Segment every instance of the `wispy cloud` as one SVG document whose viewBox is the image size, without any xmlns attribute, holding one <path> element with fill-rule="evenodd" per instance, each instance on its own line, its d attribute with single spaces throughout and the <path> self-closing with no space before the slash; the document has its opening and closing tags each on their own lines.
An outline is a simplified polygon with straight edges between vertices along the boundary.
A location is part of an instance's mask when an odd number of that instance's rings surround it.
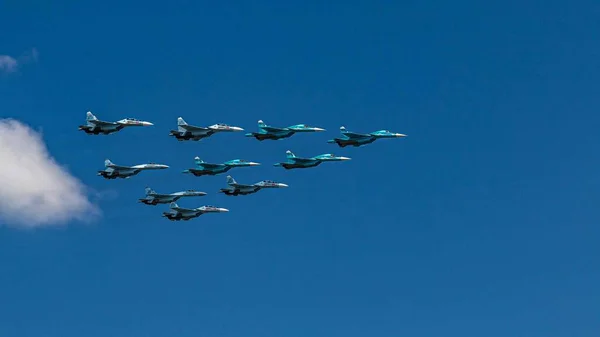
<svg viewBox="0 0 600 337">
<path fill-rule="evenodd" d="M 9 73 L 12 72 L 16 72 L 21 65 L 28 63 L 37 62 L 38 58 L 38 53 L 37 49 L 33 48 L 23 54 L 17 58 L 7 55 L 0 55 L 0 72 L 5 72 Z"/>
<path fill-rule="evenodd" d="M 25 228 L 32 228 L 57 225 L 61 225 L 73 220 L 88 221 L 100 215 L 100 211 L 89 199 L 86 193 L 87 187 L 59 164 L 55 160 L 50 154 L 40 134 L 21 122 L 10 119 L 0 119 L 0 224 Z"/>
<path fill-rule="evenodd" d="M 0 71 L 11 72 L 13 72 L 17 70 L 18 64 L 17 60 L 14 58 L 10 56 L 6 55 L 0 55 Z"/>
</svg>

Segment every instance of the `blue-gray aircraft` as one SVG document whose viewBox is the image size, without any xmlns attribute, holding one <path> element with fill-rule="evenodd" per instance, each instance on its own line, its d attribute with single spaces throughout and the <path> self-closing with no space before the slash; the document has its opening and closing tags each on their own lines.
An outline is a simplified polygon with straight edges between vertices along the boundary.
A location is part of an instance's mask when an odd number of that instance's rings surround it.
<svg viewBox="0 0 600 337">
<path fill-rule="evenodd" d="M 210 137 L 212 135 L 218 132 L 237 132 L 245 130 L 241 127 L 226 125 L 228 124 L 218 123 L 207 127 L 203 127 L 190 125 L 181 117 L 178 117 L 177 121 L 178 129 L 170 131 L 170 136 L 173 136 L 179 141 L 189 140 L 198 141 L 204 138 Z"/>
<path fill-rule="evenodd" d="M 244 136 L 249 137 L 253 137 L 260 141 L 267 140 L 278 140 L 290 137 L 296 133 L 317 132 L 321 132 L 326 130 L 321 128 L 311 126 L 304 124 L 299 124 L 286 127 L 273 127 L 266 124 L 261 120 L 259 120 L 258 125 L 259 131 L 257 132 L 248 133 Z"/>
<path fill-rule="evenodd" d="M 287 157 L 287 162 L 282 162 L 274 164 L 274 166 L 280 166 L 286 169 L 306 168 L 315 167 L 319 165 L 324 162 L 335 161 L 343 161 L 350 160 L 351 158 L 340 156 L 336 156 L 333 154 L 323 154 L 309 158 L 305 158 L 297 157 L 289 150 L 285 152 Z"/>
<path fill-rule="evenodd" d="M 287 184 L 275 182 L 270 180 L 266 180 L 258 182 L 254 184 L 249 185 L 241 184 L 237 183 L 235 179 L 231 176 L 227 176 L 227 184 L 230 185 L 226 188 L 223 188 L 219 191 L 229 196 L 247 195 L 250 194 L 255 193 L 262 189 L 267 188 L 285 188 L 289 186 Z"/>
<path fill-rule="evenodd" d="M 139 202 L 143 203 L 147 205 L 167 204 L 178 200 L 183 197 L 191 197 L 204 196 L 208 194 L 200 191 L 191 190 L 176 192 L 168 194 L 160 194 L 155 191 L 149 187 L 145 187 L 145 198 L 139 199 Z"/>
<path fill-rule="evenodd" d="M 133 166 L 122 166 L 113 164 L 109 159 L 105 159 L 105 169 L 101 171 L 98 171 L 98 175 L 108 179 L 124 178 L 126 179 L 139 173 L 144 170 L 152 170 L 165 169 L 169 168 L 169 166 L 161 164 L 152 163 L 135 165 Z"/>
<path fill-rule="evenodd" d="M 79 130 L 81 130 L 88 134 L 92 134 L 97 135 L 102 134 L 107 135 L 121 130 L 126 127 L 139 126 L 152 126 L 153 123 L 132 118 L 127 118 L 114 122 L 103 121 L 98 119 L 89 110 L 86 114 L 86 125 L 79 125 Z"/>
<path fill-rule="evenodd" d="M 163 212 L 163 216 L 172 221 L 177 221 L 182 220 L 186 221 L 199 216 L 206 213 L 218 213 L 229 212 L 229 210 L 225 208 L 221 208 L 213 206 L 207 205 L 192 209 L 179 207 L 174 201 L 170 205 L 170 212 Z"/>
<path fill-rule="evenodd" d="M 330 143 L 336 143 L 339 147 L 343 147 L 350 146 L 358 147 L 372 143 L 377 139 L 388 138 L 395 138 L 406 137 L 406 135 L 398 133 L 394 133 L 387 130 L 380 130 L 373 132 L 365 134 L 351 132 L 347 130 L 344 126 L 340 126 L 340 131 L 342 135 L 340 138 L 335 138 L 327 141 Z"/>
<path fill-rule="evenodd" d="M 240 167 L 257 166 L 261 165 L 258 163 L 249 161 L 242 159 L 236 159 L 228 161 L 218 164 L 205 162 L 198 157 L 195 157 L 194 160 L 195 160 L 196 168 L 192 168 L 184 170 L 183 173 L 189 173 L 195 176 L 211 175 L 215 175 L 223 173 L 228 171 L 233 168 Z"/>
</svg>

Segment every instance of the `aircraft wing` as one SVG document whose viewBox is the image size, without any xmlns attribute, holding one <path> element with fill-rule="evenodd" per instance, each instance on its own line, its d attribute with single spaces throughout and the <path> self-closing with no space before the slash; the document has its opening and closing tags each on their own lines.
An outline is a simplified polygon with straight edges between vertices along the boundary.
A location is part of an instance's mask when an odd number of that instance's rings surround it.
<svg viewBox="0 0 600 337">
<path fill-rule="evenodd" d="M 108 167 L 116 170 L 125 170 L 132 169 L 132 167 L 126 166 L 113 165 L 115 164 L 112 165 Z"/>
<path fill-rule="evenodd" d="M 210 163 L 203 162 L 198 165 L 201 166 L 207 169 L 217 168 L 222 166 L 222 164 L 218 164 Z"/>
<path fill-rule="evenodd" d="M 299 163 L 313 162 L 316 159 L 308 158 L 292 157 L 294 158 L 289 158 L 289 159 Z"/>
<path fill-rule="evenodd" d="M 197 126 L 189 125 L 178 125 L 181 127 L 187 130 L 188 131 L 210 131 L 211 129 L 209 128 Z"/>
<path fill-rule="evenodd" d="M 286 129 L 284 128 L 280 128 L 269 126 L 264 126 L 260 128 L 264 130 L 264 131 L 271 132 L 279 132 L 286 131 Z"/>
<path fill-rule="evenodd" d="M 242 188 L 240 189 L 249 188 L 253 188 L 254 186 L 255 185 L 239 184 L 234 184 L 230 186 L 233 186 L 231 187 L 238 188 Z"/>
<path fill-rule="evenodd" d="M 366 138 L 370 138 L 371 136 L 367 134 L 356 133 L 352 132 L 346 132 L 343 134 L 349 138 L 354 139 Z"/>
<path fill-rule="evenodd" d="M 99 120 L 95 119 L 97 120 L 88 120 L 87 122 L 91 123 L 95 125 L 101 126 L 106 125 L 115 125 L 118 123 L 112 122 L 111 122 Z"/>
</svg>

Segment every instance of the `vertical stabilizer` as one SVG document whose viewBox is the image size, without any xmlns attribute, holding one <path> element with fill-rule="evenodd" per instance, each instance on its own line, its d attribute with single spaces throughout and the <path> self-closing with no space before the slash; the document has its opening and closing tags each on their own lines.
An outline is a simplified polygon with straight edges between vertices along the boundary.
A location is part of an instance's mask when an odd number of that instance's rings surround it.
<svg viewBox="0 0 600 337">
<path fill-rule="evenodd" d="M 199 166 L 203 163 L 205 162 L 201 159 L 199 158 L 201 157 L 196 156 L 194 159 L 196 165 Z"/>
<path fill-rule="evenodd" d="M 89 110 L 86 114 L 86 120 L 89 121 L 97 120 L 96 116 L 90 111 Z"/>
<path fill-rule="evenodd" d="M 286 153 L 287 158 L 294 158 L 296 157 L 294 153 L 293 153 L 289 150 L 287 150 Z"/>
<path fill-rule="evenodd" d="M 173 209 L 179 208 L 178 204 L 175 202 L 171 202 L 169 206 L 172 210 Z"/>
<path fill-rule="evenodd" d="M 232 185 L 233 185 L 237 184 L 236 180 L 231 176 L 227 176 L 227 184 Z"/>
<path fill-rule="evenodd" d="M 343 126 L 340 127 L 340 132 L 343 134 L 347 132 L 347 129 Z"/>
<path fill-rule="evenodd" d="M 152 189 L 150 187 L 146 187 L 145 190 L 146 195 L 152 195 L 157 193 Z"/>
<path fill-rule="evenodd" d="M 107 159 L 106 159 L 104 163 L 105 163 L 105 167 L 107 167 L 114 166 L 114 165 L 111 160 Z"/>
<path fill-rule="evenodd" d="M 177 119 L 178 131 L 181 132 L 186 132 L 185 126 L 189 124 L 181 117 L 178 117 Z"/>
<path fill-rule="evenodd" d="M 257 123 L 259 128 L 262 128 L 267 126 L 268 125 L 264 123 L 263 120 L 259 120 Z"/>
</svg>

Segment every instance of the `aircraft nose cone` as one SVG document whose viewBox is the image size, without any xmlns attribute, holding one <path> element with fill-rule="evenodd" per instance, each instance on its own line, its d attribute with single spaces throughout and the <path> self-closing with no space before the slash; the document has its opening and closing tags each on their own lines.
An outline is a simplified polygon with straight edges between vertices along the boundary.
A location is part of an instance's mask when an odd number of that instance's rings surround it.
<svg viewBox="0 0 600 337">
<path fill-rule="evenodd" d="M 231 130 L 236 131 L 244 131 L 244 129 L 240 127 L 231 127 Z"/>
<path fill-rule="evenodd" d="M 225 208 L 219 208 L 219 211 L 222 212 L 229 212 L 229 210 Z"/>
<path fill-rule="evenodd" d="M 260 166 L 260 163 L 252 162 L 250 162 L 249 165 L 252 166 Z"/>
<path fill-rule="evenodd" d="M 150 122 L 142 122 L 142 125 L 145 126 L 153 126 L 154 124 Z"/>
<path fill-rule="evenodd" d="M 285 188 L 289 187 L 287 184 L 281 183 L 277 185 L 282 188 Z"/>
<path fill-rule="evenodd" d="M 405 134 L 397 133 L 394 135 L 397 137 L 406 137 L 406 135 Z"/>
<path fill-rule="evenodd" d="M 321 132 L 326 131 L 325 129 L 321 128 L 315 128 L 313 129 L 317 132 Z"/>
<path fill-rule="evenodd" d="M 351 160 L 351 158 L 347 157 L 340 157 L 339 156 L 340 160 L 346 161 L 347 160 Z"/>
</svg>

